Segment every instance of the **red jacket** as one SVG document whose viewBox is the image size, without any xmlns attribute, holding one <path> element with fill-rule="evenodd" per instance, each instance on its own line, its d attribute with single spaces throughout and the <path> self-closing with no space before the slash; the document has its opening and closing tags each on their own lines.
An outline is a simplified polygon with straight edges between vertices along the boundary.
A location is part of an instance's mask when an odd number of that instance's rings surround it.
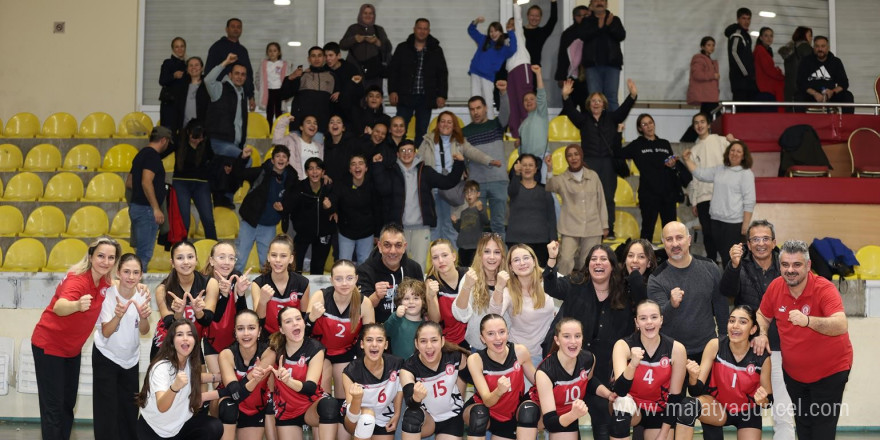
<svg viewBox="0 0 880 440">
<path fill-rule="evenodd" d="M 753 54 L 755 65 L 755 73 L 757 86 L 760 92 L 765 92 L 773 94 L 777 102 L 784 102 L 784 97 L 785 77 L 783 73 L 775 64 L 769 50 L 759 42 L 754 49 Z"/>
<path fill-rule="evenodd" d="M 696 53 L 692 58 L 690 66 L 690 73 L 689 84 L 687 94 L 687 103 L 691 105 L 698 105 L 705 102 L 719 102 L 719 82 L 716 76 L 719 72 L 718 61 L 712 59 L 708 56 L 701 53 Z"/>
</svg>

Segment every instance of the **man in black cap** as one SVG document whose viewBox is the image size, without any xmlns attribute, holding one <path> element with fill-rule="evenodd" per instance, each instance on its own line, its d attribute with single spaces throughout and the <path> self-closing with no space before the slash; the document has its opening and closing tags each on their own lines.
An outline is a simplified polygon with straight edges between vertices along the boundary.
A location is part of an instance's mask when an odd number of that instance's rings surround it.
<svg viewBox="0 0 880 440">
<path fill-rule="evenodd" d="M 132 190 L 132 195 L 129 201 L 129 214 L 131 222 L 131 244 L 136 250 L 137 255 L 145 265 L 149 262 L 152 256 L 159 227 L 165 220 L 161 207 L 166 195 L 165 184 L 165 172 L 160 154 L 165 151 L 172 139 L 172 131 L 164 126 L 155 126 L 151 132 L 148 145 L 139 151 L 132 162 L 132 167 L 126 181 L 126 187 Z"/>
</svg>

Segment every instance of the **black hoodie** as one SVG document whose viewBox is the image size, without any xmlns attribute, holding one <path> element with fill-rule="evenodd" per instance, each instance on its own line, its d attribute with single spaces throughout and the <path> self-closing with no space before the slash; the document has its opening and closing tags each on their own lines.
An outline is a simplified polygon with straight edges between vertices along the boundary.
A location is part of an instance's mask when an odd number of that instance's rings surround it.
<svg viewBox="0 0 880 440">
<path fill-rule="evenodd" d="M 417 52 L 414 45 L 415 41 L 414 34 L 410 34 L 407 40 L 397 45 L 388 70 L 388 93 L 398 93 L 400 101 L 399 105 L 411 105 L 410 100 L 413 94 L 413 88 L 416 77 L 418 62 Z M 448 69 L 443 51 L 438 40 L 429 34 L 426 41 L 424 58 L 422 68 L 422 74 L 424 78 L 424 92 L 427 105 L 431 108 L 436 108 L 436 97 L 447 98 L 448 86 Z"/>
<path fill-rule="evenodd" d="M 829 51 L 825 61 L 820 61 L 814 54 L 803 58 L 798 69 L 797 82 L 797 86 L 798 92 L 806 95 L 807 89 L 811 88 L 819 93 L 823 89 L 832 89 L 838 86 L 847 91 L 849 84 L 847 74 L 841 61 Z"/>
<path fill-rule="evenodd" d="M 423 281 L 424 276 L 420 265 L 404 254 L 397 270 L 393 271 L 387 268 L 382 260 L 382 256 L 378 249 L 374 249 L 367 260 L 357 268 L 359 290 L 365 298 L 375 293 L 375 284 L 382 281 L 388 282 L 391 286 L 386 295 L 375 308 L 375 322 L 384 324 L 393 312 L 393 299 L 396 292 L 396 288 L 404 278 L 412 278 Z"/>
<path fill-rule="evenodd" d="M 757 93 L 757 86 L 755 82 L 755 71 L 753 53 L 751 38 L 747 30 L 742 28 L 738 23 L 734 23 L 726 28 L 724 34 L 728 39 L 728 45 L 727 50 L 729 66 L 729 76 L 732 91 L 736 92 L 751 93 Z"/>
</svg>

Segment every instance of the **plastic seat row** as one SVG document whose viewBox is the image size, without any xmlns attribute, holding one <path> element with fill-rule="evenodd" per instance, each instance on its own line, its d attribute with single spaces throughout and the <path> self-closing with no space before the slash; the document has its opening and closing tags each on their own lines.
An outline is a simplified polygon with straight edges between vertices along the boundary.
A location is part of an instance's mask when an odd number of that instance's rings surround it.
<svg viewBox="0 0 880 440">
<path fill-rule="evenodd" d="M 73 173 L 66 172 L 55 175 L 47 183 L 44 191 L 42 180 L 38 175 L 30 172 L 22 172 L 12 177 L 3 192 L 3 185 L 0 181 L 0 190 L 3 194 L 0 201 L 38 201 L 71 202 L 79 201 L 86 202 L 119 202 L 125 200 L 125 182 L 119 174 L 107 172 L 95 175 L 84 188 L 81 178 Z"/>
<path fill-rule="evenodd" d="M 0 207 L 0 218 L 4 219 L 0 228 L 0 236 L 37 237 L 95 237 L 109 233 L 109 222 L 106 212 L 97 206 L 84 206 L 75 211 L 67 222 L 64 212 L 57 207 L 48 205 L 38 207 L 32 211 L 25 222 L 21 212 L 15 206 L 4 205 Z"/>
<path fill-rule="evenodd" d="M 0 271 L 13 272 L 65 272 L 73 265 L 80 261 L 88 251 L 88 244 L 82 240 L 75 238 L 64 239 L 54 245 L 48 255 L 44 246 L 39 240 L 32 238 L 22 238 L 15 241 L 7 250 L 4 259 L 0 250 L 0 258 L 3 263 L 0 267 Z M 124 240 L 119 240 L 123 253 L 133 253 L 134 251 L 130 244 Z"/>
<path fill-rule="evenodd" d="M 62 154 L 56 146 L 47 143 L 36 145 L 29 150 L 24 158 L 21 151 L 15 144 L 0 144 L 0 171 L 71 171 L 75 172 L 100 171 L 126 172 L 130 171 L 133 158 L 138 154 L 138 148 L 132 145 L 124 143 L 111 147 L 103 157 L 97 148 L 90 144 L 79 144 L 70 149 L 62 161 Z"/>
<path fill-rule="evenodd" d="M 111 137 L 130 138 L 147 137 L 154 126 L 151 117 L 141 112 L 133 112 L 126 115 L 122 118 L 117 126 L 112 116 L 106 113 L 100 112 L 91 113 L 78 125 L 75 117 L 68 113 L 61 112 L 52 114 L 40 125 L 39 118 L 31 113 L 24 112 L 15 115 L 7 121 L 5 128 L 0 135 L 10 138 L 31 138 L 35 137 L 50 138 L 107 138 Z"/>
</svg>

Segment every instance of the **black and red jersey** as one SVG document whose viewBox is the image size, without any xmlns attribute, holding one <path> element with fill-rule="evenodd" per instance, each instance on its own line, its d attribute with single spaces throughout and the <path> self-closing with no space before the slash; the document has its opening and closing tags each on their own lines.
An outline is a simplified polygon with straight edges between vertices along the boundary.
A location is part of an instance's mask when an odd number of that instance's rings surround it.
<svg viewBox="0 0 880 440">
<path fill-rule="evenodd" d="M 264 412 L 267 401 L 268 394 L 267 387 L 268 375 L 251 392 L 246 399 L 238 403 L 239 411 L 247 415 L 253 415 Z M 238 342 L 234 342 L 228 348 L 233 354 L 235 373 L 238 380 L 243 381 L 242 386 L 247 382 L 246 377 L 249 372 L 256 366 L 256 360 L 267 348 L 269 344 L 263 343 L 258 343 L 255 356 L 246 364 L 241 354 Z"/>
<path fill-rule="evenodd" d="M 278 314 L 283 308 L 290 307 L 301 309 L 301 303 L 304 295 L 309 286 L 309 279 L 293 271 L 288 271 L 288 281 L 283 291 L 280 291 L 271 278 L 271 273 L 262 275 L 256 278 L 253 282 L 260 288 L 265 285 L 269 285 L 274 291 L 273 297 L 269 300 L 266 306 L 266 313 L 265 322 L 263 328 L 263 334 L 266 338 L 273 333 L 278 331 L 280 327 L 278 321 Z"/>
<path fill-rule="evenodd" d="M 589 378 L 594 362 L 594 355 L 586 350 L 581 350 L 576 359 L 574 368 L 570 374 L 561 364 L 557 353 L 553 353 L 542 361 L 536 369 L 545 373 L 552 383 L 554 399 L 557 413 L 561 415 L 570 412 L 572 403 L 576 400 L 585 400 Z M 529 392 L 531 400 L 540 403 L 539 396 L 536 386 L 533 386 Z"/>
<path fill-rule="evenodd" d="M 320 377 L 317 382 L 318 386 L 315 392 L 310 395 L 305 395 L 295 391 L 279 381 L 275 380 L 275 390 L 272 395 L 275 408 L 275 417 L 280 420 L 287 420 L 295 418 L 305 413 L 311 404 L 322 397 L 323 391 L 320 386 Z M 283 368 L 287 369 L 292 379 L 305 382 L 310 363 L 317 354 L 325 350 L 320 343 L 310 338 L 305 338 L 301 347 L 293 354 L 283 354 Z"/>
<path fill-rule="evenodd" d="M 437 280 L 440 286 L 438 294 L 438 302 L 441 318 L 441 324 L 443 328 L 443 335 L 447 341 L 460 345 L 463 340 L 464 340 L 467 328 L 467 323 L 459 322 L 452 314 L 452 308 L 458 294 L 457 286 L 448 286 L 439 276 L 435 277 L 432 276 L 427 278 Z M 467 268 L 461 267 L 457 268 L 459 280 L 466 274 Z"/>
<path fill-rule="evenodd" d="M 637 347 L 645 349 L 645 356 L 640 362 L 636 369 L 629 395 L 633 398 L 641 409 L 654 412 L 661 411 L 665 408 L 668 398 L 672 372 L 672 356 L 674 340 L 667 336 L 660 334 L 661 341 L 654 353 L 650 355 L 642 344 L 639 333 L 635 333 L 623 339 L 630 348 Z"/>
<path fill-rule="evenodd" d="M 312 325 L 312 336 L 326 347 L 328 356 L 344 354 L 353 348 L 358 339 L 362 325 L 362 319 L 353 324 L 349 317 L 349 311 L 351 307 L 360 307 L 361 304 L 351 304 L 343 310 L 339 310 L 333 297 L 334 287 L 323 288 L 323 299 L 325 310 L 324 314 Z"/>
<path fill-rule="evenodd" d="M 497 381 L 505 375 L 510 381 L 510 389 L 489 410 L 492 418 L 501 422 L 513 419 L 524 392 L 525 380 L 524 372 L 516 354 L 513 342 L 507 342 L 508 354 L 503 364 L 496 362 L 489 357 L 487 349 L 479 350 L 478 353 L 483 363 L 483 375 L 491 392 L 497 388 Z M 478 393 L 473 396 L 476 403 L 484 402 Z"/>
<path fill-rule="evenodd" d="M 730 348 L 729 339 L 726 335 L 718 339 L 718 351 L 713 364 L 708 386 L 709 394 L 725 407 L 729 413 L 734 414 L 745 411 L 756 405 L 754 397 L 754 393 L 760 385 L 761 374 L 763 365 L 769 354 L 757 355 L 750 348 L 741 360 L 737 361 Z"/>
<path fill-rule="evenodd" d="M 193 272 L 194 277 L 192 285 L 189 292 L 192 297 L 198 296 L 202 291 L 206 289 L 209 279 L 204 275 L 199 272 Z M 182 316 L 186 319 L 194 323 L 200 337 L 204 337 L 207 331 L 207 328 L 198 323 L 194 310 L 187 299 L 186 303 Z M 157 350 L 161 345 L 164 340 L 167 333 L 163 319 L 159 319 L 157 323 L 156 330 L 153 340 L 153 350 Z M 175 288 L 169 291 L 179 298 L 183 299 L 186 293 L 178 284 Z M 173 299 L 166 290 L 166 304 L 169 310 Z"/>
</svg>

